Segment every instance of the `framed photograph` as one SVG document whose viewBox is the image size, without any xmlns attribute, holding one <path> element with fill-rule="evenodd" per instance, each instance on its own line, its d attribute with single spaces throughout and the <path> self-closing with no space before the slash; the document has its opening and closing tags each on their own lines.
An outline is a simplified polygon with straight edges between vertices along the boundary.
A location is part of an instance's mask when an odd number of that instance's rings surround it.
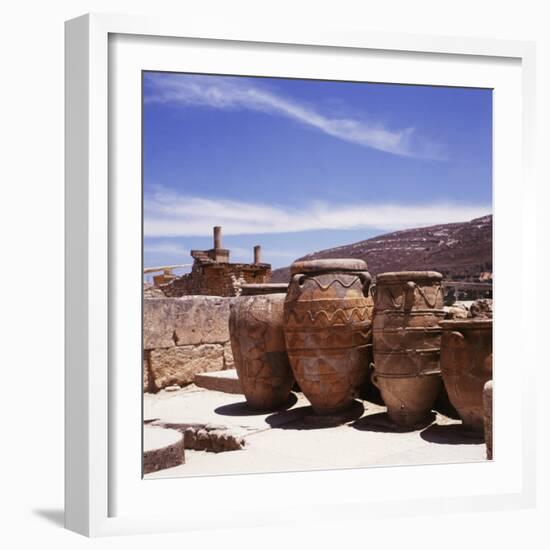
<svg viewBox="0 0 550 550">
<path fill-rule="evenodd" d="M 138 533 L 321 520 L 527 507 L 534 504 L 534 352 L 527 323 L 536 305 L 536 290 L 523 267 L 533 265 L 536 189 L 531 177 L 534 110 L 534 45 L 524 42 L 306 30 L 298 34 L 268 27 L 232 30 L 128 16 L 86 15 L 66 23 L 66 308 L 66 528 L 91 536 Z"/>
</svg>

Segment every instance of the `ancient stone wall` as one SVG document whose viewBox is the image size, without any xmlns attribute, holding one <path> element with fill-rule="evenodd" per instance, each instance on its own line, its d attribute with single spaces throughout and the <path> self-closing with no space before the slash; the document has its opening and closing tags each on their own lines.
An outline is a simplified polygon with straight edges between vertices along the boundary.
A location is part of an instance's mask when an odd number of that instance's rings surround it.
<svg viewBox="0 0 550 550">
<path fill-rule="evenodd" d="M 186 296 L 177 298 L 144 298 L 143 323 L 143 342 L 144 352 L 143 385 L 144 391 L 154 392 L 172 385 L 185 386 L 192 382 L 195 374 L 210 371 L 216 371 L 233 368 L 233 361 L 228 330 L 229 308 L 232 298 L 207 296 Z"/>
<path fill-rule="evenodd" d="M 242 284 L 264 283 L 269 282 L 271 275 L 270 264 L 247 264 L 225 263 L 200 264 L 196 262 L 190 274 L 177 278 L 166 285 L 162 285 L 162 290 L 166 296 L 175 297 L 189 295 L 230 296 L 238 295 Z"/>
</svg>

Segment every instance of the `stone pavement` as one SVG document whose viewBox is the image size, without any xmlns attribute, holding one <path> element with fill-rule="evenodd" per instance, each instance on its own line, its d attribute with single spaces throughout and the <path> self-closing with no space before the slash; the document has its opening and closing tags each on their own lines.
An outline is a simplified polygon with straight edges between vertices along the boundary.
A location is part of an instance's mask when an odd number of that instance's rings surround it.
<svg viewBox="0 0 550 550">
<path fill-rule="evenodd" d="M 190 426 L 205 427 L 218 433 L 222 430 L 244 443 L 243 449 L 223 452 L 211 452 L 186 449 L 186 464 L 148 474 L 144 478 L 177 477 L 204 475 L 237 474 L 378 466 L 483 461 L 487 456 L 484 441 L 462 435 L 459 422 L 436 413 L 432 424 L 422 429 L 410 432 L 396 433 L 387 418 L 384 407 L 366 401 L 358 402 L 352 417 L 343 425 L 323 425 L 324 421 L 313 415 L 307 400 L 299 393 L 293 395 L 286 408 L 269 414 L 249 411 L 242 395 L 217 392 L 191 385 L 181 390 L 144 395 L 144 420 L 148 423 L 184 430 Z"/>
</svg>

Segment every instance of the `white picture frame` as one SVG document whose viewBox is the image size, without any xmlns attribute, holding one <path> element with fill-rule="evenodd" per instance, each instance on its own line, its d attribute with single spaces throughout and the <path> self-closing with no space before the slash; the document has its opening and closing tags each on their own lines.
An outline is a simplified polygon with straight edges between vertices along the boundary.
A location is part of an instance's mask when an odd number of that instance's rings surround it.
<svg viewBox="0 0 550 550">
<path fill-rule="evenodd" d="M 66 22 L 66 511 L 66 528 L 90 536 L 204 529 L 214 526 L 252 526 L 296 521 L 296 510 L 285 503 L 284 489 L 301 484 L 310 494 L 306 508 L 300 511 L 300 521 L 324 521 L 333 518 L 359 519 L 363 516 L 397 516 L 425 513 L 532 507 L 535 499 L 535 432 L 529 418 L 535 414 L 535 349 L 527 321 L 535 317 L 536 287 L 522 284 L 527 278 L 527 267 L 535 265 L 536 248 L 528 236 L 536 231 L 536 187 L 532 176 L 534 141 L 535 48 L 533 43 L 482 39 L 333 31 L 326 29 L 286 30 L 244 25 L 230 29 L 162 18 L 109 15 L 88 15 Z M 121 278 L 134 272 L 136 247 L 130 246 L 128 254 L 118 246 L 141 219 L 141 212 L 131 208 L 142 188 L 136 189 L 136 135 L 135 119 L 111 111 L 118 71 L 128 70 L 129 83 L 150 49 L 144 42 L 154 38 L 164 42 L 157 53 L 170 65 L 170 50 L 190 41 L 199 46 L 192 63 L 196 70 L 208 60 L 199 54 L 202 40 L 215 49 L 247 48 L 249 64 L 269 50 L 275 64 L 283 49 L 288 59 L 302 55 L 384 55 L 392 71 L 387 82 L 423 82 L 421 76 L 413 77 L 410 67 L 430 72 L 430 62 L 440 67 L 433 83 L 453 85 L 497 82 L 494 137 L 497 144 L 495 159 L 495 271 L 496 317 L 495 364 L 498 374 L 495 393 L 495 444 L 501 458 L 483 465 L 457 465 L 464 474 L 457 474 L 454 465 L 241 476 L 148 481 L 136 477 L 140 455 L 135 453 L 141 428 L 139 417 L 131 427 L 141 396 L 131 392 L 141 386 L 139 367 L 122 366 L 127 352 L 130 364 L 140 351 L 131 343 L 140 339 L 140 311 L 133 298 L 141 291 L 141 271 L 127 290 L 119 284 Z M 203 496 L 238 489 L 242 496 L 228 515 L 226 506 L 213 506 Z M 515 283 L 520 289 L 516 309 L 497 300 Z M 515 392 L 521 403 L 521 415 L 510 416 L 505 405 Z M 521 355 L 522 365 L 520 381 L 505 367 Z M 183 482 L 192 506 L 174 505 Z M 128 214 L 124 214 L 119 207 L 120 193 L 129 193 Z M 123 305 L 132 322 L 122 331 L 119 313 Z M 455 488 L 441 494 L 442 480 L 456 479 Z M 508 208 L 515 207 L 515 228 L 505 219 Z M 479 483 L 476 491 L 462 479 L 461 475 Z M 512 349 L 502 350 L 513 337 L 518 344 Z M 231 56 L 216 58 L 215 63 L 231 63 Z M 160 62 L 151 54 L 146 69 Z M 156 516 L 145 506 L 155 502 Z M 267 490 L 270 495 L 269 504 L 261 501 Z M 508 268 L 520 264 L 515 277 Z M 505 423 L 513 428 L 512 435 L 502 428 Z M 298 64 L 286 70 L 304 71 Z M 111 147 L 118 138 L 116 151 Z M 324 493 L 315 493 L 323 485 Z"/>
</svg>

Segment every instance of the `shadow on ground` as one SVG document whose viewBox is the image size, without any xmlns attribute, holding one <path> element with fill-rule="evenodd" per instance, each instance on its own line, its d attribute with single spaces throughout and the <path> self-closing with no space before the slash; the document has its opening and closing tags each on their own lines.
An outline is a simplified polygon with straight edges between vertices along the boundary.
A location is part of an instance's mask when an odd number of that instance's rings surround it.
<svg viewBox="0 0 550 550">
<path fill-rule="evenodd" d="M 400 433 L 417 431 L 422 429 L 431 424 L 435 419 L 435 414 L 431 414 L 422 425 L 418 425 L 410 428 L 404 428 L 394 423 L 386 412 L 378 412 L 380 413 L 371 414 L 358 419 L 350 426 L 358 430 L 383 433 Z"/>
<path fill-rule="evenodd" d="M 483 436 L 474 435 L 464 432 L 462 424 L 457 424 L 443 425 L 433 424 L 421 432 L 420 436 L 426 441 L 434 443 L 455 445 L 474 444 L 479 444 L 484 442 Z"/>
<path fill-rule="evenodd" d="M 242 401 L 221 406 L 216 408 L 214 412 L 219 415 L 232 416 L 251 416 L 268 414 L 270 411 L 255 410 L 250 408 L 246 401 Z M 287 402 L 276 411 L 285 411 L 291 407 L 297 402 L 297 398 L 295 394 L 291 394 Z"/>
<path fill-rule="evenodd" d="M 316 414 L 311 406 L 304 406 L 289 410 L 277 412 L 267 417 L 265 421 L 273 428 L 300 430 L 305 430 L 329 428 L 338 426 L 355 421 L 363 415 L 364 411 L 364 405 L 356 400 L 351 408 L 341 413 L 328 415 L 322 415 Z"/>
<path fill-rule="evenodd" d="M 34 515 L 38 516 L 54 525 L 60 527 L 64 527 L 64 509 L 35 509 L 33 511 Z"/>
</svg>

